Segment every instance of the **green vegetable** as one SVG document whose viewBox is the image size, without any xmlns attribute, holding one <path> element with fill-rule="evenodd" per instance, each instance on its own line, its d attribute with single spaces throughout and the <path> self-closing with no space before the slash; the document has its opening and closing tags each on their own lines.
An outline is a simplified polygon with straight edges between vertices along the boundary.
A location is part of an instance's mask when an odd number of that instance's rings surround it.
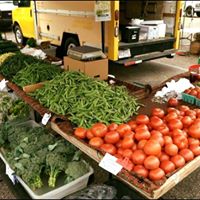
<svg viewBox="0 0 200 200">
<path fill-rule="evenodd" d="M 19 51 L 19 50 L 16 44 L 9 40 L 1 40 L 0 38 L 0 54 L 2 54 L 10 52 L 14 52 Z"/>
<path fill-rule="evenodd" d="M 128 91 L 125 87 L 121 86 L 110 86 L 106 82 L 93 79 L 81 73 L 77 72 L 67 71 L 56 77 L 50 81 L 44 84 L 44 87 L 40 88 L 30 95 L 38 99 L 41 104 L 49 109 L 56 114 L 69 115 L 69 119 L 78 126 L 91 127 L 94 123 L 98 122 L 102 122 L 108 124 L 114 122 L 118 124 L 128 121 L 132 115 L 137 114 L 137 110 L 140 108 L 134 97 L 129 95 Z"/>
<path fill-rule="evenodd" d="M 89 165 L 83 161 L 81 160 L 79 161 L 75 161 L 69 162 L 67 163 L 67 167 L 65 171 L 65 172 L 67 176 L 66 180 L 64 181 L 67 183 L 68 183 L 86 174 L 87 172 L 88 174 L 89 169 Z"/>
<path fill-rule="evenodd" d="M 21 53 L 16 53 L 15 55 L 7 58 L 2 64 L 0 68 L 0 73 L 8 79 L 10 79 L 19 71 L 24 68 L 33 63 L 38 63 L 42 64 L 47 62 L 40 60 L 32 56 L 23 54 Z"/>
<path fill-rule="evenodd" d="M 18 85 L 18 86 L 23 87 L 27 85 L 29 85 L 41 82 L 48 80 L 50 80 L 61 73 L 63 71 L 58 66 L 49 64 L 50 63 L 35 63 L 28 65 L 28 66 L 21 70 L 13 77 L 12 81 Z"/>
<path fill-rule="evenodd" d="M 16 173 L 19 176 L 34 190 L 42 187 L 43 183 L 42 178 L 45 174 L 44 173 L 45 171 L 48 176 L 48 182 L 50 187 L 55 187 L 57 178 L 59 174 L 64 173 L 67 167 L 67 163 L 76 160 L 80 160 L 80 152 L 72 145 L 70 143 L 59 137 L 55 137 L 54 135 L 49 133 L 51 131 L 41 127 L 31 127 L 25 124 L 22 124 L 18 121 L 13 121 L 11 122 L 7 122 L 0 125 L 0 147 L 3 147 L 6 153 L 5 154 L 6 159 L 11 167 Z"/>
</svg>

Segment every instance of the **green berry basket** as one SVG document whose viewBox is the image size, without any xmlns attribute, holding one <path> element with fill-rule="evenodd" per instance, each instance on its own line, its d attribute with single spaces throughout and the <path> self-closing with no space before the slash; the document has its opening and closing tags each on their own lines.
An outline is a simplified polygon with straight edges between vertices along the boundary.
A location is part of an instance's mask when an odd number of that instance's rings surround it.
<svg viewBox="0 0 200 200">
<path fill-rule="evenodd" d="M 199 107 L 200 107 L 200 99 L 198 98 L 196 98 L 195 105 Z"/>
<path fill-rule="evenodd" d="M 182 93 L 182 100 L 186 102 L 191 104 L 195 104 L 196 100 L 197 99 L 193 96 L 185 93 Z"/>
</svg>

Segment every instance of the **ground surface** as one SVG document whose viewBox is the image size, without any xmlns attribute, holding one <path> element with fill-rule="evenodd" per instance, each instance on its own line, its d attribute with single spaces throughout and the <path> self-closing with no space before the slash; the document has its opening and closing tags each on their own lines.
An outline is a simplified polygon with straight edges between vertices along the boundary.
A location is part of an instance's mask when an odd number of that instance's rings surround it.
<svg viewBox="0 0 200 200">
<path fill-rule="evenodd" d="M 186 56 L 176 56 L 172 59 L 163 58 L 152 61 L 147 62 L 137 65 L 125 68 L 125 67 L 111 63 L 109 67 L 109 74 L 113 74 L 116 78 L 130 82 L 136 81 L 141 83 L 148 84 L 155 86 L 159 84 L 169 78 L 173 76 L 181 73 L 187 71 L 188 67 L 192 65 L 197 63 L 198 56 L 188 55 Z M 195 199 L 200 199 L 200 169 L 198 169 L 166 194 L 162 197 L 165 199 L 186 199 L 190 198 Z M 5 169 L 4 164 L 0 161 L 0 199 L 30 198 L 22 188 L 18 184 L 14 187 L 5 174 Z M 94 180 L 96 182 L 103 182 L 108 179 L 108 174 L 104 171 L 98 167 L 96 163 L 91 161 L 92 165 L 95 169 L 95 173 Z M 12 32 L 5 35 L 10 39 L 14 39 Z M 137 195 L 132 197 L 137 199 Z"/>
</svg>

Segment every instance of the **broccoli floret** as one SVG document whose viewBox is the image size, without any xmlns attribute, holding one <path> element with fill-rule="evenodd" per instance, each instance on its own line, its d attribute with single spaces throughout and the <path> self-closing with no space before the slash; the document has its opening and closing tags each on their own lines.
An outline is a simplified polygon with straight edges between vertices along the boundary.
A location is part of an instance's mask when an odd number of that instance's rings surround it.
<svg viewBox="0 0 200 200">
<path fill-rule="evenodd" d="M 49 187 L 55 187 L 56 181 L 56 180 L 58 176 L 62 171 L 64 172 L 66 167 L 67 161 L 63 155 L 51 152 L 49 152 L 46 157 L 46 165 L 47 169 L 46 170 L 49 176 L 48 183 Z"/>
<path fill-rule="evenodd" d="M 81 160 L 79 161 L 75 161 L 69 162 L 67 165 L 67 169 L 66 167 L 65 173 L 67 176 L 66 180 L 64 181 L 67 183 L 72 181 L 86 174 L 89 170 L 89 165 L 85 162 Z"/>
</svg>

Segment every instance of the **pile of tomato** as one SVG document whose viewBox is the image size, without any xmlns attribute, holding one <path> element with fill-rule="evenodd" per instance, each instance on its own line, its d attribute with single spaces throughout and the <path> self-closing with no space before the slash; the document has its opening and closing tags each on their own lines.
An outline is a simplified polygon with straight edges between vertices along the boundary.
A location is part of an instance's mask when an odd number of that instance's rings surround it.
<svg viewBox="0 0 200 200">
<path fill-rule="evenodd" d="M 131 168 L 130 170 L 145 178 L 148 178 L 153 181 L 157 181 L 163 179 L 168 173 L 168 175 L 178 168 L 182 167 L 188 162 L 194 159 L 195 157 L 200 155 L 200 109 L 192 109 L 185 105 L 181 105 L 176 108 L 172 107 L 167 108 L 166 112 L 160 108 L 153 108 L 150 116 L 141 114 L 135 117 L 135 119 L 123 124 L 118 125 L 114 123 L 107 126 L 102 123 L 95 123 L 89 130 L 81 127 L 77 128 L 74 133 L 78 138 L 83 139 L 96 149 L 100 149 L 113 155 L 120 159 L 128 158 L 131 163 Z"/>
<path fill-rule="evenodd" d="M 185 90 L 184 93 L 185 93 L 198 98 L 199 100 L 200 98 L 200 87 L 193 87 L 195 88 L 190 88 Z"/>
</svg>

